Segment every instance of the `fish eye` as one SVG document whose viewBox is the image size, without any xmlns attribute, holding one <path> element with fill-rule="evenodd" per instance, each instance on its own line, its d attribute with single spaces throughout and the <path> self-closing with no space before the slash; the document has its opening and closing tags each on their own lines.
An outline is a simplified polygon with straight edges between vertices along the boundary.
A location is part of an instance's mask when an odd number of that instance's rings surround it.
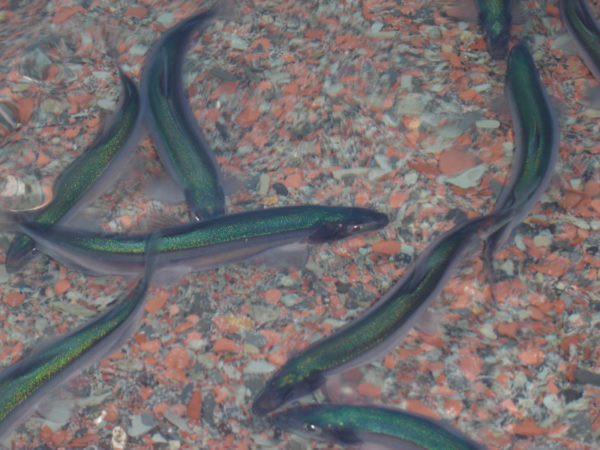
<svg viewBox="0 0 600 450">
<path fill-rule="evenodd" d="M 307 432 L 312 434 L 317 432 L 319 431 L 319 427 L 312 423 L 306 423 L 304 426 L 304 430 Z"/>
</svg>

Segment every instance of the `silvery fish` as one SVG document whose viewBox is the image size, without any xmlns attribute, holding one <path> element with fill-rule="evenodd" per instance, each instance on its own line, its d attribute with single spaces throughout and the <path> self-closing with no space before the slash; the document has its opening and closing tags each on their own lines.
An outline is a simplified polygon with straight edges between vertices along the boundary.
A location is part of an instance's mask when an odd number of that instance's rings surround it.
<svg viewBox="0 0 600 450">
<path fill-rule="evenodd" d="M 412 327 L 416 319 L 424 313 L 439 293 L 467 247 L 477 239 L 479 231 L 489 233 L 505 223 L 511 217 L 508 211 L 501 214 L 478 217 L 457 226 L 437 239 L 407 270 L 404 276 L 380 299 L 366 312 L 331 335 L 313 344 L 296 356 L 287 361 L 269 380 L 252 405 L 252 410 L 255 414 L 264 415 L 321 387 L 328 376 L 342 372 L 380 358 L 396 346 Z"/>
<path fill-rule="evenodd" d="M 505 92 L 510 108 L 515 138 L 515 150 L 511 172 L 495 205 L 494 212 L 510 209 L 515 211 L 511 221 L 489 236 L 486 245 L 484 260 L 490 273 L 493 256 L 498 247 L 507 240 L 510 234 L 522 221 L 537 202 L 550 182 L 558 155 L 559 145 L 559 131 L 556 118 L 529 51 L 524 44 L 518 44 L 510 51 L 505 86 Z"/>
<path fill-rule="evenodd" d="M 203 30 L 218 13 L 220 8 L 214 7 L 184 20 L 168 30 L 153 48 L 144 67 L 141 86 L 141 93 L 148 106 L 146 110 L 146 120 L 162 163 L 172 178 L 182 190 L 187 203 L 192 213 L 197 220 L 225 214 L 225 203 L 222 178 L 214 156 L 194 117 L 184 89 L 183 76 L 183 64 L 184 54 L 193 32 Z"/>
<path fill-rule="evenodd" d="M 135 288 L 108 310 L 76 331 L 59 338 L 54 342 L 34 352 L 4 371 L 0 375 L 0 442 L 8 437 L 14 428 L 33 408 L 38 401 L 76 372 L 98 361 L 117 350 L 134 331 L 143 313 L 144 301 L 154 267 L 156 238 L 152 236 L 148 243 L 147 261 L 144 275 Z"/>
<path fill-rule="evenodd" d="M 113 117 L 93 143 L 63 171 L 54 184 L 52 201 L 27 218 L 45 225 L 62 224 L 108 189 L 127 166 L 126 161 L 132 157 L 141 132 L 141 106 L 140 97 L 135 83 L 120 70 L 120 75 L 123 87 L 120 99 L 120 105 Z M 12 242 L 7 252 L 5 265 L 7 272 L 15 272 L 21 268 L 36 255 L 35 242 L 24 234 L 18 234 Z"/>
<path fill-rule="evenodd" d="M 269 421 L 280 429 L 298 434 L 310 440 L 319 440 L 346 446 L 375 446 L 388 449 L 466 450 L 485 450 L 484 446 L 477 443 L 443 422 L 408 411 L 374 406 L 359 406 L 328 404 L 319 404 L 290 408 L 269 417 Z"/>
</svg>

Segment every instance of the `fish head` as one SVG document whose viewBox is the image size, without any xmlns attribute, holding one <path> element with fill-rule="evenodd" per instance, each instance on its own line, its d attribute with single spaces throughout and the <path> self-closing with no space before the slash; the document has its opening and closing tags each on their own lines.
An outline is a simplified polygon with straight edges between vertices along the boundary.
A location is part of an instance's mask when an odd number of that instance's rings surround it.
<svg viewBox="0 0 600 450">
<path fill-rule="evenodd" d="M 309 243 L 318 243 L 334 241 L 375 230 L 382 228 L 389 223 L 389 218 L 385 214 L 365 208 L 340 208 L 336 214 L 332 214 L 330 219 L 323 222 L 309 238 Z"/>
<path fill-rule="evenodd" d="M 325 383 L 325 378 L 320 372 L 314 372 L 306 376 L 292 374 L 291 371 L 287 373 L 278 373 L 268 381 L 264 388 L 254 401 L 252 405 L 252 412 L 256 415 L 262 416 L 284 405 L 289 402 L 308 394 L 320 388 Z M 282 369 L 286 369 L 285 365 Z"/>
<path fill-rule="evenodd" d="M 353 445 L 360 444 L 362 441 L 351 427 L 344 425 L 340 416 L 336 405 L 326 405 L 312 404 L 287 409 L 271 416 L 269 420 L 274 426 L 282 430 L 295 433 L 310 440 L 319 440 L 332 442 L 344 445 Z"/>
</svg>

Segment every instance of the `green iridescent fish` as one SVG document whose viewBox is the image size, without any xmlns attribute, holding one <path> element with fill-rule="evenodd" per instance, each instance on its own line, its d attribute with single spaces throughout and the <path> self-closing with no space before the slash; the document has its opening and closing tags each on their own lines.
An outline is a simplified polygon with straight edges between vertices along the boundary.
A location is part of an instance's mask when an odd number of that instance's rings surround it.
<svg viewBox="0 0 600 450">
<path fill-rule="evenodd" d="M 489 236 L 486 245 L 484 261 L 490 274 L 493 256 L 497 248 L 508 239 L 509 235 L 523 220 L 538 201 L 550 182 L 558 155 L 559 143 L 559 129 L 554 113 L 529 51 L 525 45 L 519 43 L 510 51 L 505 86 L 505 92 L 510 108 L 515 138 L 515 153 L 510 175 L 494 207 L 494 212 L 512 209 L 515 213 L 512 219 L 500 229 Z"/>
<path fill-rule="evenodd" d="M 118 109 L 103 131 L 87 149 L 68 166 L 54 183 L 52 200 L 44 207 L 28 217 L 30 220 L 49 225 L 64 223 L 108 189 L 127 166 L 126 161 L 133 156 L 135 147 L 140 137 L 142 115 L 140 97 L 135 83 L 120 70 L 120 75 L 123 87 Z M 24 234 L 18 234 L 8 249 L 5 262 L 7 272 L 14 272 L 20 269 L 36 255 L 35 242 Z"/>
<path fill-rule="evenodd" d="M 314 439 L 346 446 L 375 445 L 379 448 L 396 449 L 459 450 L 482 450 L 486 447 L 475 442 L 455 429 L 444 423 L 412 412 L 373 406 L 358 406 L 325 404 L 295 407 L 270 416 L 269 420 L 278 428 L 298 434 L 312 440 Z"/>
<path fill-rule="evenodd" d="M 327 242 L 378 229 L 386 225 L 389 221 L 386 215 L 365 208 L 316 206 L 302 206 L 274 208 L 222 216 L 200 222 L 194 222 L 160 231 L 161 236 L 157 244 L 156 270 L 170 279 L 181 277 L 191 271 L 202 270 L 251 258 L 269 250 L 293 244 Z M 148 234 L 130 235 L 94 233 L 63 229 L 33 222 L 15 223 L 19 230 L 34 238 L 41 251 L 67 265 L 92 274 L 118 274 L 126 276 L 137 276 L 143 271 L 145 243 L 148 239 Z"/>
<path fill-rule="evenodd" d="M 79 329 L 63 337 L 26 357 L 0 374 L 0 442 L 7 438 L 17 424 L 30 413 L 37 402 L 50 391 L 78 371 L 98 361 L 117 350 L 134 331 L 142 315 L 145 296 L 150 283 L 153 267 L 156 239 L 153 235 L 148 242 L 148 252 L 146 268 L 143 277 L 134 289 L 109 310 Z"/>
<path fill-rule="evenodd" d="M 581 56 L 590 71 L 599 82 L 600 80 L 600 27 L 594 18 L 585 0 L 559 0 L 561 20 L 574 40 Z"/>
<path fill-rule="evenodd" d="M 295 399 L 299 398 L 321 387 L 329 376 L 367 363 L 381 357 L 393 349 L 431 304 L 441 290 L 464 251 L 478 236 L 479 232 L 491 232 L 511 217 L 508 211 L 500 215 L 491 215 L 472 219 L 456 227 L 442 236 L 423 253 L 408 269 L 400 281 L 360 317 L 344 326 L 333 334 L 313 344 L 296 356 L 287 361 L 285 365 L 267 381 L 266 386 L 254 401 L 252 409 L 255 414 L 264 415 Z"/>
<path fill-rule="evenodd" d="M 504 59 L 507 55 L 512 23 L 512 0 L 477 0 L 478 14 L 479 23 L 483 31 L 487 45 L 488 51 L 493 59 Z"/>
<path fill-rule="evenodd" d="M 149 106 L 145 109 L 147 123 L 162 162 L 167 171 L 183 192 L 187 203 L 196 220 L 225 214 L 225 203 L 222 178 L 214 156 L 194 117 L 184 88 L 183 75 L 183 64 L 184 54 L 193 32 L 207 27 L 211 19 L 218 15 L 219 7 L 215 7 L 184 20 L 168 30 L 154 47 L 144 67 L 141 86 L 142 96 Z"/>
</svg>

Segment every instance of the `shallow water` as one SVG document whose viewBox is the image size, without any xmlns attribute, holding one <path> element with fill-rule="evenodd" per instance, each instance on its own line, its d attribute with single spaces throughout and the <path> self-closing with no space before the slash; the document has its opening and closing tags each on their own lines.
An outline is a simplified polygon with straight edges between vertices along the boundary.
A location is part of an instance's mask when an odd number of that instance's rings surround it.
<svg viewBox="0 0 600 450">
<path fill-rule="evenodd" d="M 203 448 L 314 448 L 311 444 L 273 429 L 249 413 L 250 403 L 271 372 L 285 362 L 286 357 L 358 315 L 398 279 L 409 262 L 456 221 L 489 212 L 511 165 L 513 132 L 509 117 L 489 106 L 503 95 L 504 63 L 490 60 L 477 26 L 448 17 L 438 2 L 282 2 L 238 2 L 234 22 L 216 21 L 190 48 L 185 70 L 193 110 L 235 192 L 228 197 L 228 211 L 308 203 L 368 206 L 389 214 L 391 222 L 385 230 L 336 244 L 313 247 L 306 267 L 273 267 L 250 263 L 191 275 L 171 286 L 154 288 L 142 325 L 120 352 L 85 371 L 51 401 L 52 409 L 25 422 L 12 437 L 17 448 L 87 445 L 91 448 L 119 448 L 119 432 L 127 432 L 126 447 Z M 398 349 L 383 360 L 350 373 L 338 389 L 330 386 L 329 394 L 350 402 L 382 404 L 432 414 L 493 448 L 581 448 L 597 446 L 600 424 L 600 389 L 580 382 L 582 369 L 600 375 L 598 324 L 600 198 L 598 145 L 600 106 L 593 108 L 583 99 L 587 88 L 598 86 L 579 58 L 561 43 L 569 40 L 549 1 L 528 1 L 527 22 L 515 27 L 514 35 L 526 38 L 549 94 L 559 100 L 562 144 L 556 174 L 547 191 L 495 263 L 503 281 L 495 286 L 495 303 L 478 254 L 466 262 L 434 304 L 440 331 L 432 337 L 413 330 Z M 166 28 L 202 8 L 197 2 L 15 2 L 0 2 L 0 93 L 19 105 L 22 125 L 0 137 L 0 175 L 44 187 L 90 143 L 117 102 L 120 89 L 113 51 L 124 70 L 138 81 L 146 52 Z M 6 367 L 43 339 L 82 324 L 124 291 L 129 283 L 117 277 L 85 277 L 42 256 L 15 275 L 0 269 L 1 366 Z M 147 200 L 142 186 L 162 172 L 150 140 L 145 137 L 127 177 L 83 213 L 77 225 L 108 230 L 145 230 L 162 220 L 187 220 L 186 208 Z M 12 235 L 0 234 L 0 252 L 6 251 Z M 14 203 L 32 206 L 30 195 Z"/>
</svg>

